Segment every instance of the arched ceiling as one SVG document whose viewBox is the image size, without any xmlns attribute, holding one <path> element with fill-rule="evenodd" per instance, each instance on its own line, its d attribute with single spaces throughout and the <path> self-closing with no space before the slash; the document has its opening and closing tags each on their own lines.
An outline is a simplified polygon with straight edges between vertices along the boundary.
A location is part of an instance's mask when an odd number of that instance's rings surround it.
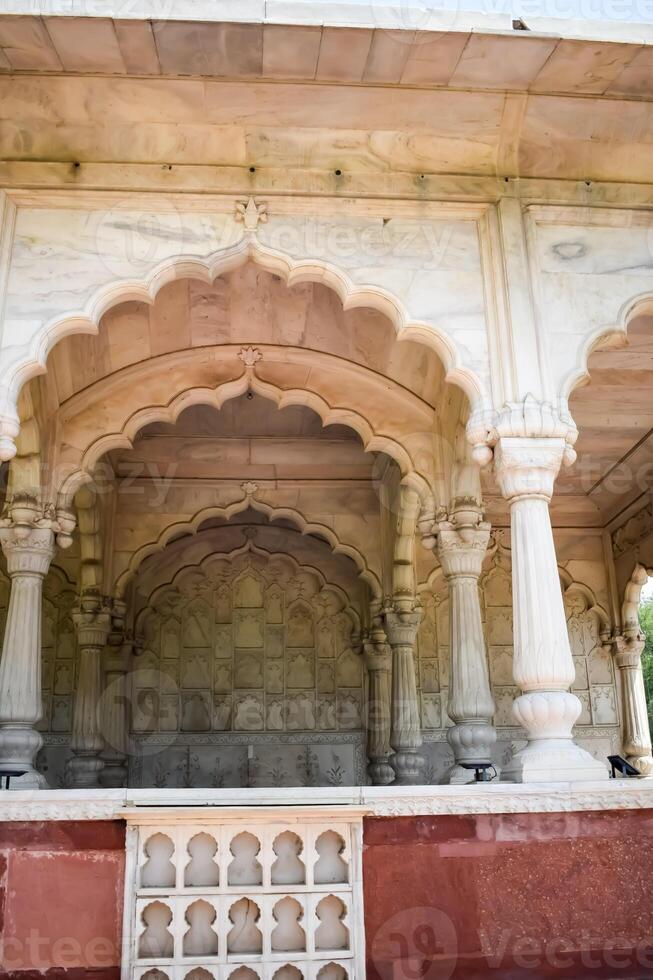
<svg viewBox="0 0 653 980">
<path fill-rule="evenodd" d="M 574 390 L 569 400 L 569 409 L 579 431 L 576 462 L 569 468 L 562 468 L 555 484 L 551 513 L 554 526 L 573 528 L 602 528 L 611 523 L 640 498 L 650 494 L 653 480 L 653 316 L 643 315 L 633 319 L 628 326 L 627 338 L 619 338 L 624 346 L 616 347 L 613 339 L 591 353 L 588 364 L 589 380 Z M 490 468 L 483 471 L 483 494 L 489 518 L 494 525 L 505 526 L 510 524 L 509 513 Z"/>
<path fill-rule="evenodd" d="M 320 417 L 307 406 L 292 406 L 279 410 L 273 403 L 257 394 L 242 395 L 226 403 L 219 411 L 208 405 L 194 405 L 181 414 L 176 424 L 154 423 L 141 430 L 132 449 L 115 450 L 108 455 L 117 477 L 142 476 L 174 472 L 176 479 L 258 480 L 283 479 L 318 480 L 327 476 L 331 480 L 349 480 L 369 482 L 374 476 L 375 454 L 365 452 L 355 432 L 343 424 L 323 427 Z"/>
<path fill-rule="evenodd" d="M 556 505 L 561 518 L 567 513 L 566 521 L 572 516 L 574 499 L 586 500 L 583 517 L 586 522 L 604 525 L 616 517 L 639 497 L 649 493 L 653 480 L 653 316 L 639 316 L 629 323 L 626 344 L 618 349 L 607 347 L 597 349 L 589 358 L 589 383 L 575 390 L 570 400 L 570 410 L 580 432 L 576 448 L 579 457 L 573 467 L 561 473 L 556 486 Z"/>
</svg>

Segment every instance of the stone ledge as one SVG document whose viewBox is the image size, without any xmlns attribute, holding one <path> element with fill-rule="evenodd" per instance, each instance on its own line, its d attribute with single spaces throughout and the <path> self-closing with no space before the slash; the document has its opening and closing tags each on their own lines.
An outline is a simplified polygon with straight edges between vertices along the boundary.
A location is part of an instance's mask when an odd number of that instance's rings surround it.
<svg viewBox="0 0 653 980">
<path fill-rule="evenodd" d="M 164 808 L 184 810 L 184 815 L 196 808 L 227 808 L 232 812 L 250 807 L 284 809 L 307 814 L 320 808 L 346 808 L 373 816 L 403 816 L 467 814 L 538 813 L 653 808 L 653 779 L 624 780 L 619 779 L 606 782 L 561 783 L 522 785 L 500 783 L 493 786 L 371 787 L 249 789 L 161 789 L 0 791 L 0 821 L 88 820 L 133 819 L 142 808 L 143 819 L 151 808 L 153 817 Z"/>
</svg>

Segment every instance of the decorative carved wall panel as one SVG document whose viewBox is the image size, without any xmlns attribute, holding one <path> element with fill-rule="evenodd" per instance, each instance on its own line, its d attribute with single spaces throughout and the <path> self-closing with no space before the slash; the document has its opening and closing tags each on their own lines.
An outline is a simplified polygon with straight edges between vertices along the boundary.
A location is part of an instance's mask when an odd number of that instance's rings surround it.
<svg viewBox="0 0 653 980">
<path fill-rule="evenodd" d="M 180 571 L 171 585 L 158 590 L 139 613 L 137 627 L 143 638 L 142 652 L 134 658 L 132 674 L 132 726 L 135 748 L 130 778 L 135 785 L 281 785 L 350 784 L 360 780 L 363 771 L 364 689 L 362 660 L 355 644 L 358 614 L 340 588 L 327 584 L 316 569 L 298 565 L 290 556 L 264 552 L 251 544 L 233 556 L 212 556 L 200 565 Z"/>
<path fill-rule="evenodd" d="M 123 963 L 124 975 L 137 980 L 291 980 L 351 980 L 364 974 L 361 870 L 362 832 L 360 817 L 336 818 L 327 823 L 304 817 L 224 817 L 214 811 L 199 826 L 183 820 L 173 825 L 131 825 L 128 833 L 125 896 L 126 943 Z"/>
</svg>

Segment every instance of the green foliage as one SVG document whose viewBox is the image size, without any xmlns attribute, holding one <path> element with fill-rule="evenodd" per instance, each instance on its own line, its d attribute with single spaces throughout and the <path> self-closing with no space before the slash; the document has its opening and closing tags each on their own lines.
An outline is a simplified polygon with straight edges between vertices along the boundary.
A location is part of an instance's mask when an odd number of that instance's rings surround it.
<svg viewBox="0 0 653 980">
<path fill-rule="evenodd" d="M 640 605 L 639 613 L 640 625 L 645 638 L 645 645 L 642 657 L 642 665 L 650 725 L 653 731 L 653 599 L 648 599 Z"/>
</svg>

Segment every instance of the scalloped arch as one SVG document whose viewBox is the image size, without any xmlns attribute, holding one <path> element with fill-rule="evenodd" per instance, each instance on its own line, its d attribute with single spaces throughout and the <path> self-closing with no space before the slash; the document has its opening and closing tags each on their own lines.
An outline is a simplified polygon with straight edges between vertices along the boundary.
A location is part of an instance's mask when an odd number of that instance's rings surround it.
<svg viewBox="0 0 653 980">
<path fill-rule="evenodd" d="M 573 370 L 566 376 L 561 388 L 560 397 L 566 401 L 570 398 L 575 389 L 591 381 L 591 373 L 589 369 L 589 360 L 593 352 L 602 346 L 608 345 L 616 349 L 627 344 L 627 336 L 629 323 L 638 316 L 653 314 L 653 290 L 635 295 L 625 302 L 619 311 L 616 322 L 610 325 L 600 327 L 590 334 L 583 345 L 580 355 L 579 362 Z"/>
<path fill-rule="evenodd" d="M 79 333 L 98 334 L 101 317 L 114 306 L 127 301 L 140 301 L 151 305 L 162 287 L 178 279 L 195 278 L 210 284 L 218 277 L 249 261 L 283 278 L 289 287 L 304 282 L 322 283 L 337 293 L 345 310 L 363 307 L 373 308 L 388 317 L 394 326 L 397 338 L 426 344 L 436 352 L 445 367 L 446 380 L 461 388 L 470 400 L 472 411 L 490 403 L 489 392 L 475 371 L 465 365 L 454 340 L 438 325 L 411 319 L 403 304 L 395 295 L 381 287 L 369 285 L 357 286 L 342 269 L 323 260 L 313 259 L 296 260 L 286 253 L 263 246 L 257 240 L 246 237 L 238 243 L 220 250 L 207 257 L 174 256 L 160 263 L 141 279 L 115 281 L 100 287 L 82 308 L 47 322 L 34 338 L 27 353 L 13 364 L 2 379 L 15 401 L 21 388 L 33 376 L 45 372 L 48 354 L 61 339 Z"/>
<path fill-rule="evenodd" d="M 375 572 L 369 567 L 363 554 L 353 546 L 341 541 L 333 530 L 324 525 L 307 521 L 300 511 L 290 508 L 276 508 L 246 495 L 243 499 L 223 507 L 215 506 L 201 509 L 191 520 L 169 525 L 159 536 L 157 540 L 144 545 L 133 554 L 127 568 L 116 580 L 116 593 L 118 597 L 123 597 L 127 586 L 145 559 L 164 550 L 175 538 L 188 535 L 196 535 L 201 529 L 201 525 L 212 518 L 220 518 L 228 520 L 250 508 L 265 515 L 269 522 L 285 519 L 291 521 L 302 535 L 311 535 L 318 536 L 326 542 L 334 554 L 341 554 L 350 559 L 358 570 L 358 575 L 369 587 L 374 599 L 382 599 L 381 584 Z"/>
<path fill-rule="evenodd" d="M 352 619 L 356 627 L 360 630 L 361 622 L 359 613 L 351 604 L 347 595 L 342 588 L 335 583 L 329 581 L 321 570 L 315 566 L 297 561 L 292 555 L 284 553 L 270 552 L 248 540 L 246 543 L 230 551 L 214 552 L 197 562 L 187 564 L 176 570 L 169 580 L 157 586 L 146 599 L 149 607 L 168 590 L 176 587 L 177 583 L 186 575 L 195 570 L 199 570 L 209 566 L 213 563 L 225 559 L 232 561 L 244 554 L 251 553 L 267 558 L 281 559 L 288 562 L 295 571 L 307 571 L 314 575 L 322 588 L 327 588 L 335 593 L 342 603 L 343 609 Z M 146 611 L 147 607 L 139 613 L 139 618 Z"/>
<path fill-rule="evenodd" d="M 128 419 L 120 432 L 109 433 L 96 440 L 84 453 L 81 466 L 67 476 L 60 490 L 60 500 L 63 506 L 69 506 L 77 490 L 86 483 L 92 481 L 92 473 L 100 458 L 112 450 L 132 448 L 135 437 L 142 428 L 155 422 L 175 423 L 182 412 L 193 405 L 204 404 L 220 409 L 226 402 L 251 390 L 275 403 L 280 410 L 292 406 L 307 406 L 319 416 L 324 426 L 335 424 L 345 425 L 357 432 L 367 452 L 383 452 L 396 462 L 402 474 L 402 482 L 416 491 L 422 503 L 430 500 L 432 492 L 425 477 L 416 471 L 408 451 L 396 440 L 386 436 L 376 434 L 365 418 L 349 409 L 331 407 L 319 394 L 303 389 L 283 389 L 243 372 L 240 377 L 212 388 L 195 388 L 182 391 L 165 405 L 148 406 L 136 412 Z"/>
</svg>

